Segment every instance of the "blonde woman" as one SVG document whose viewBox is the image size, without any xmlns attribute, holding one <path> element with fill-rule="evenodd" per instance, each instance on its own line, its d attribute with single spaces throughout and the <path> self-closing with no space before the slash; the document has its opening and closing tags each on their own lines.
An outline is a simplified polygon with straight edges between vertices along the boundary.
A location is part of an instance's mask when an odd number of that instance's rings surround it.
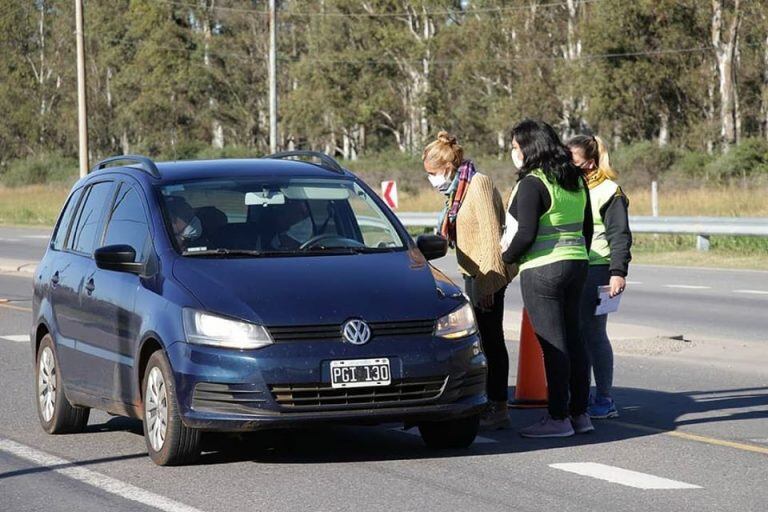
<svg viewBox="0 0 768 512">
<path fill-rule="evenodd" d="M 504 211 L 502 200 L 490 177 L 477 172 L 472 161 L 464 159 L 463 149 L 455 138 L 443 130 L 432 143 L 427 145 L 423 153 L 423 165 L 432 186 L 447 198 L 438 227 L 439 232 L 455 247 L 459 269 L 464 276 L 467 294 L 472 301 L 484 349 L 488 362 L 487 394 L 489 398 L 489 406 L 481 421 L 481 427 L 488 429 L 504 428 L 509 425 L 507 406 L 507 393 L 509 362 L 503 333 L 504 294 L 507 286 L 514 274 L 514 269 L 505 265 L 498 249 L 501 236 Z"/>
<path fill-rule="evenodd" d="M 631 254 L 632 237 L 628 221 L 628 200 L 616 182 L 617 174 L 611 167 L 607 148 L 602 140 L 595 136 L 579 135 L 568 141 L 574 163 L 584 172 L 589 188 L 594 226 L 594 231 L 589 257 L 589 270 L 582 298 L 581 319 L 581 330 L 595 378 L 596 394 L 591 398 L 588 411 L 591 418 L 602 419 L 617 417 L 618 411 L 611 394 L 613 377 L 613 352 L 607 333 L 607 315 L 595 316 L 595 306 L 598 296 L 598 287 L 609 286 L 609 295 L 613 297 L 624 292 Z"/>
</svg>

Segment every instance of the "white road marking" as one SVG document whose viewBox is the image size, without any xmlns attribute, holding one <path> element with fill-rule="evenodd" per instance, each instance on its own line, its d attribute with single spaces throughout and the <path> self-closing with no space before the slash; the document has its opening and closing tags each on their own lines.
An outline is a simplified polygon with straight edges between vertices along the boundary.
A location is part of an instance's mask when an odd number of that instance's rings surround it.
<svg viewBox="0 0 768 512">
<path fill-rule="evenodd" d="M 14 238 L 0 238 L 0 242 L 8 242 L 13 243 L 21 241 L 20 239 Z"/>
<path fill-rule="evenodd" d="M 30 339 L 29 335 L 0 335 L 0 339 L 1 339 L 12 342 L 21 343 L 25 343 L 30 341 Z"/>
<path fill-rule="evenodd" d="M 403 430 L 402 428 L 395 428 L 389 429 L 392 431 L 421 437 L 419 431 L 417 427 L 413 427 L 407 430 Z M 498 443 L 498 441 L 494 439 L 489 438 L 480 436 L 476 436 L 474 443 L 477 444 L 481 444 Z"/>
<path fill-rule="evenodd" d="M 40 466 L 46 467 L 53 471 L 79 481 L 108 493 L 133 501 L 168 512 L 201 512 L 200 510 L 113 478 L 76 465 L 78 463 L 57 457 L 31 447 L 6 439 L 0 438 L 0 450 L 33 463 Z"/>
<path fill-rule="evenodd" d="M 598 463 L 561 463 L 559 464 L 550 464 L 550 467 L 561 470 L 610 482 L 630 487 L 649 490 L 670 489 L 697 489 L 702 487 L 695 485 L 668 479 L 644 473 L 637 472 Z"/>
<path fill-rule="evenodd" d="M 674 284 L 670 285 L 665 285 L 665 287 L 669 288 L 682 289 L 701 290 L 706 289 L 710 289 L 712 288 L 708 286 L 694 285 L 681 285 Z"/>
<path fill-rule="evenodd" d="M 642 285 L 643 283 L 644 282 L 636 281 L 627 280 L 626 283 L 626 284 L 631 285 Z"/>
<path fill-rule="evenodd" d="M 755 294 L 762 295 L 768 295 L 768 291 L 762 290 L 741 289 L 738 290 L 733 290 L 734 293 Z"/>
<path fill-rule="evenodd" d="M 28 239 L 42 239 L 46 240 L 50 238 L 50 235 L 24 235 L 23 238 Z"/>
</svg>

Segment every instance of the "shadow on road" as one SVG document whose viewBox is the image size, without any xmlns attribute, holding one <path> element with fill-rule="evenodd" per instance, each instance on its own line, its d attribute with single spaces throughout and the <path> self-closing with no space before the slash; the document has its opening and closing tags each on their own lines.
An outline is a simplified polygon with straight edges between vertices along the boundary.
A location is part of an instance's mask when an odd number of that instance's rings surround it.
<svg viewBox="0 0 768 512">
<path fill-rule="evenodd" d="M 91 466 L 106 463 L 141 458 L 146 457 L 147 453 L 132 454 L 77 461 L 47 466 L 36 466 L 24 469 L 11 471 L 4 473 L 0 473 L 0 480 L 21 476 L 30 475 L 54 471 L 62 469 Z"/>
<path fill-rule="evenodd" d="M 768 387 L 746 388 L 673 393 L 633 388 L 614 388 L 615 396 L 621 412 L 620 421 L 595 421 L 596 431 L 590 434 L 558 439 L 523 439 L 517 434 L 517 430 L 535 421 L 544 413 L 544 409 L 510 410 L 511 429 L 480 432 L 481 439 L 468 449 L 437 451 L 428 449 L 414 430 L 405 433 L 398 424 L 364 427 L 350 425 L 317 427 L 284 431 L 267 431 L 237 434 L 208 433 L 203 438 L 203 454 L 198 464 L 213 465 L 247 461 L 278 464 L 321 464 L 328 463 L 427 459 L 541 451 L 576 446 L 598 445 L 647 436 L 689 425 L 768 418 Z M 143 434 L 141 422 L 134 419 L 115 417 L 103 423 L 89 425 L 87 433 L 129 432 L 139 436 Z M 141 454 L 72 463 L 78 466 L 146 456 Z M 1 478 L 56 468 L 36 468 L 0 475 Z"/>
<path fill-rule="evenodd" d="M 673 431 L 682 426 L 718 422 L 768 418 L 768 387 L 672 393 L 632 388 L 615 388 L 615 395 L 621 410 L 621 424 L 610 420 L 596 421 L 596 432 L 562 439 L 523 439 L 517 434 L 517 430 L 537 420 L 544 410 L 511 410 L 512 428 L 480 433 L 484 439 L 465 450 L 434 451 L 426 448 L 417 434 L 403 432 L 397 425 L 373 427 L 332 426 L 301 430 L 253 433 L 239 436 L 208 436 L 205 448 L 206 452 L 200 460 L 200 464 L 218 464 L 241 461 L 283 464 L 330 463 L 419 459 L 538 451 L 574 446 L 597 445 L 655 434 L 650 429 L 661 431 Z"/>
</svg>

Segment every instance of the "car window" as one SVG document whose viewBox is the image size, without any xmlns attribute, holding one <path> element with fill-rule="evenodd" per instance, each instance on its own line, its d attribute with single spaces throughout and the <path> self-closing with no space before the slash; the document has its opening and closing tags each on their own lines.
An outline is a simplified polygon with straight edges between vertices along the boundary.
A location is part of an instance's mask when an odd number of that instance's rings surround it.
<svg viewBox="0 0 768 512">
<path fill-rule="evenodd" d="M 53 236 L 52 239 L 52 247 L 57 250 L 63 249 L 69 227 L 83 189 L 81 188 L 74 191 L 71 195 L 61 215 Z"/>
<path fill-rule="evenodd" d="M 103 245 L 127 244 L 136 250 L 136 262 L 145 261 L 149 247 L 150 234 L 141 198 L 135 189 L 123 184 L 115 200 L 107 227 Z"/>
<path fill-rule="evenodd" d="M 95 248 L 95 245 L 104 211 L 111 196 L 113 186 L 113 182 L 101 182 L 95 184 L 90 187 L 78 213 L 67 247 L 74 251 L 86 254 L 92 254 Z"/>
<path fill-rule="evenodd" d="M 244 177 L 222 180 L 199 180 L 163 186 L 160 190 L 170 236 L 182 254 L 200 253 L 217 254 L 248 251 L 272 255 L 278 252 L 282 255 L 304 253 L 372 252 L 404 249 L 405 245 L 396 228 L 371 196 L 356 181 L 345 179 L 320 179 L 277 177 L 259 178 Z"/>
</svg>

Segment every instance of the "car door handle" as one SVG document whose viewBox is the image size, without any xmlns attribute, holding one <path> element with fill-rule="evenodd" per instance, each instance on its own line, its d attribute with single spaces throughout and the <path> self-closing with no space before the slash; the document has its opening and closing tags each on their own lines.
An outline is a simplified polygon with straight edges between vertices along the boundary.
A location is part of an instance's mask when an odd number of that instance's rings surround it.
<svg viewBox="0 0 768 512">
<path fill-rule="evenodd" d="M 89 296 L 92 294 L 95 289 L 95 284 L 93 279 L 89 279 L 85 286 L 86 291 Z"/>
<path fill-rule="evenodd" d="M 57 271 L 51 276 L 50 281 L 51 283 L 54 287 L 58 285 L 60 280 L 60 276 L 58 271 Z"/>
</svg>

